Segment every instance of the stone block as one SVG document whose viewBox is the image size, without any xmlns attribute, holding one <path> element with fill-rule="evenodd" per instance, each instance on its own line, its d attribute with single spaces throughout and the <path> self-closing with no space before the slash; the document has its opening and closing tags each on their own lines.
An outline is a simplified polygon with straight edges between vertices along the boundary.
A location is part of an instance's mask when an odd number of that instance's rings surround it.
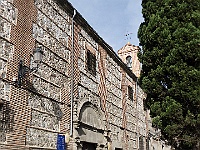
<svg viewBox="0 0 200 150">
<path fill-rule="evenodd" d="M 58 133 L 55 133 L 39 129 L 31 128 L 27 128 L 26 143 L 26 145 L 39 147 L 48 148 L 56 148 L 57 134 Z"/>
<path fill-rule="evenodd" d="M 0 3 L 0 16 L 1 16 L 7 20 L 11 23 L 15 24 L 16 26 L 17 22 L 17 18 L 18 10 L 12 5 L 13 1 L 14 0 L 1 0 Z"/>
<path fill-rule="evenodd" d="M 11 27 L 11 23 L 9 22 L 5 19 L 1 17 L 0 18 L 0 37 L 4 38 L 8 40 L 10 40 L 10 35 Z"/>
</svg>

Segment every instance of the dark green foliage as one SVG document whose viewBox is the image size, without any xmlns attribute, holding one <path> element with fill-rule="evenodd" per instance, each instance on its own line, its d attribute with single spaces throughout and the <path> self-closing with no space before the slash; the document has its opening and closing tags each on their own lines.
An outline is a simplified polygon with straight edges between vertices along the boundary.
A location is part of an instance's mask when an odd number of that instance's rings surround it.
<svg viewBox="0 0 200 150">
<path fill-rule="evenodd" d="M 169 141 L 169 143 L 177 149 L 182 149 L 187 150 L 195 148 L 198 143 L 200 143 L 200 0 L 142 0 L 144 22 L 140 26 L 138 33 L 138 35 L 142 48 L 139 58 L 143 66 L 140 79 L 140 83 L 142 87 L 147 94 L 147 106 L 150 108 L 153 119 L 153 125 L 161 129 L 163 137 Z"/>
</svg>

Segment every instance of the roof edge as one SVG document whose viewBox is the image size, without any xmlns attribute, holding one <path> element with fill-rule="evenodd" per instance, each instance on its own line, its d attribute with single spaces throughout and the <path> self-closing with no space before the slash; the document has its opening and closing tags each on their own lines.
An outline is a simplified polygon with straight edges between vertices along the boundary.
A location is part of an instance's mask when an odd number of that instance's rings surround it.
<svg viewBox="0 0 200 150">
<path fill-rule="evenodd" d="M 116 62 L 126 71 L 126 73 L 136 81 L 137 81 L 137 77 L 136 76 L 126 65 L 119 57 L 114 51 L 112 47 L 107 43 L 103 40 L 103 38 L 98 35 L 98 34 L 89 24 L 83 17 L 73 6 L 68 0 L 56 0 L 61 6 L 62 7 L 68 12 L 71 17 L 73 16 L 74 10 L 76 10 L 76 17 L 74 18 L 75 22 L 77 22 L 93 39 L 107 51 L 109 55 L 111 55 Z"/>
</svg>

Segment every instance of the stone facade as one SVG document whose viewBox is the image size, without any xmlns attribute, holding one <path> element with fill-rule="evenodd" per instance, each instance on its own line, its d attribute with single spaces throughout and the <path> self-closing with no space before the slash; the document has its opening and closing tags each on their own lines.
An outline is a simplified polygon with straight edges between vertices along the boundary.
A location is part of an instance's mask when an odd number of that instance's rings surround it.
<svg viewBox="0 0 200 150">
<path fill-rule="evenodd" d="M 11 26 L 16 24 L 17 18 L 17 9 L 13 6 L 13 2 L 12 1 L 2 0 L 4 1 L 0 1 L 0 49 L 0 94 L 0 98 L 4 105 L 2 107 L 1 105 L 0 114 L 0 142 L 5 143 L 7 140 L 7 135 L 12 129 L 13 116 L 13 112 L 10 105 L 11 85 L 7 82 L 6 81 L 8 69 L 8 65 L 11 60 L 12 62 L 12 55 L 14 51 L 14 46 L 10 39 L 11 37 Z"/>
<path fill-rule="evenodd" d="M 73 7 L 70 3 L 64 0 L 0 0 L 0 90 L 1 94 L 0 115 L 0 149 L 4 150 L 8 149 L 12 150 L 17 149 L 32 150 L 51 149 L 53 150 L 57 148 L 57 138 L 58 134 L 65 135 L 67 149 L 74 150 L 86 149 L 92 147 L 98 150 L 116 150 L 122 149 L 133 150 L 135 149 L 148 150 L 146 142 L 148 134 L 148 125 L 146 122 L 146 112 L 143 107 L 143 102 L 145 98 L 145 94 L 137 83 L 137 77 L 115 53 L 111 47 L 105 42 Z M 17 85 L 18 77 L 19 61 L 22 60 L 24 65 L 30 68 L 34 68 L 33 51 L 37 48 L 41 48 L 44 53 L 43 58 L 37 71 L 33 72 L 28 72 L 23 79 L 21 87 Z M 132 89 L 132 93 L 128 90 L 128 86 Z M 91 67 L 95 73 L 90 72 Z M 131 94 L 134 98 L 129 98 Z"/>
</svg>

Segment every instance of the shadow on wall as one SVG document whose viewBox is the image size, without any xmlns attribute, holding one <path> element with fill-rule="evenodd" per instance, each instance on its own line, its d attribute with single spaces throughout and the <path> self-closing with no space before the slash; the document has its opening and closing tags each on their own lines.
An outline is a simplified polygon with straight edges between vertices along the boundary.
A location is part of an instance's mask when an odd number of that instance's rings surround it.
<svg viewBox="0 0 200 150">
<path fill-rule="evenodd" d="M 13 131 L 14 117 L 14 112 L 11 108 L 10 106 L 10 102 L 3 100 L 1 100 L 2 104 L 1 102 L 0 109 L 0 142 L 5 142 L 6 140 L 6 133 L 12 132 Z"/>
</svg>

